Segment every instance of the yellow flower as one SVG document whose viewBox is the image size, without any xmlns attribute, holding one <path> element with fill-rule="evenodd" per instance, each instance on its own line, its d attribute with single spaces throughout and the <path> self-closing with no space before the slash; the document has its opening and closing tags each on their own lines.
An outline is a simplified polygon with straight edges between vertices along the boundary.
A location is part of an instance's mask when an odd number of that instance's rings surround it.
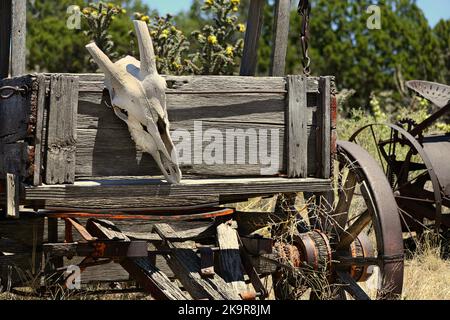
<svg viewBox="0 0 450 320">
<path fill-rule="evenodd" d="M 208 38 L 208 43 L 212 44 L 213 45 L 217 44 L 218 42 L 217 37 L 213 35 L 210 35 Z"/>
<path fill-rule="evenodd" d="M 226 54 L 229 56 L 233 56 L 234 52 L 234 51 L 233 47 L 229 46 L 226 48 Z"/>
<path fill-rule="evenodd" d="M 114 6 L 114 4 L 112 3 L 108 3 L 107 5 L 109 9 L 112 9 Z"/>
<path fill-rule="evenodd" d="M 237 6 L 240 4 L 240 0 L 232 0 L 230 1 L 232 5 Z"/>
<path fill-rule="evenodd" d="M 101 15 L 102 15 L 106 16 L 107 14 L 107 10 L 103 10 L 101 11 Z"/>
<path fill-rule="evenodd" d="M 157 31 L 153 30 L 152 32 L 151 30 L 151 36 L 154 37 L 157 35 Z"/>
<path fill-rule="evenodd" d="M 177 63 L 178 62 L 173 62 L 172 65 L 175 69 L 180 69 L 182 67 L 181 64 Z"/>
<path fill-rule="evenodd" d="M 205 0 L 205 5 L 211 6 L 212 4 L 213 6 L 214 1 L 215 0 Z"/>
<path fill-rule="evenodd" d="M 177 30 L 175 26 L 172 26 L 171 29 L 172 32 L 177 32 Z"/>
<path fill-rule="evenodd" d="M 234 6 L 232 9 L 233 12 L 238 12 L 238 10 L 239 10 L 237 6 Z"/>
<path fill-rule="evenodd" d="M 145 15 L 141 17 L 140 20 L 145 22 L 148 23 L 149 23 L 150 19 L 150 17 L 146 15 Z"/>
<path fill-rule="evenodd" d="M 98 16 L 98 11 L 94 10 L 93 12 L 92 10 L 92 15 L 94 18 Z"/>
<path fill-rule="evenodd" d="M 244 24 L 239 24 L 237 25 L 237 29 L 239 32 L 243 32 L 242 33 L 246 31 L 246 28 Z"/>
<path fill-rule="evenodd" d="M 82 13 L 86 15 L 90 14 L 91 10 L 88 8 L 84 8 L 82 11 Z"/>
<path fill-rule="evenodd" d="M 165 39 L 167 39 L 169 35 L 169 33 L 170 33 L 168 29 L 164 29 L 161 34 L 160 38 Z"/>
<path fill-rule="evenodd" d="M 126 14 L 127 12 L 127 10 L 126 9 L 122 9 L 121 12 L 122 14 Z"/>
</svg>

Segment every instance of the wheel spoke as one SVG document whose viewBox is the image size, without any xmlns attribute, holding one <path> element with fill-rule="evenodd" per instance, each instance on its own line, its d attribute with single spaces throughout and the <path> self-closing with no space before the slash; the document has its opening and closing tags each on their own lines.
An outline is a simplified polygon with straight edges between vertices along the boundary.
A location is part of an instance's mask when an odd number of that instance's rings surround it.
<svg viewBox="0 0 450 320">
<path fill-rule="evenodd" d="M 371 127 L 370 125 L 370 131 L 371 129 L 372 136 L 376 144 L 376 147 L 379 159 L 382 166 L 384 172 L 386 173 L 386 169 L 383 161 L 380 149 L 379 150 L 380 146 L 379 144 L 380 142 L 376 137 L 375 132 L 372 125 Z"/>
<path fill-rule="evenodd" d="M 333 259 L 339 262 L 336 265 L 336 267 L 341 268 L 345 268 L 353 266 L 357 267 L 378 266 L 382 263 L 381 262 L 379 258 L 375 257 L 359 257 L 339 256 Z"/>
<path fill-rule="evenodd" d="M 355 188 L 357 182 L 357 178 L 355 174 L 351 171 L 349 171 L 348 175 L 343 187 L 339 192 L 339 201 L 336 207 L 335 212 L 333 216 L 335 219 L 337 224 L 343 229 L 347 221 L 350 206 L 354 196 Z"/>
<path fill-rule="evenodd" d="M 370 298 L 350 275 L 345 272 L 337 271 L 337 275 L 339 278 L 339 280 L 343 286 L 343 289 L 349 293 L 355 300 L 370 300 Z"/>
<path fill-rule="evenodd" d="M 369 210 L 366 210 L 353 224 L 348 227 L 340 237 L 340 241 L 337 246 L 338 251 L 339 250 L 343 250 L 349 247 L 351 244 L 363 230 L 369 223 L 371 220 L 371 215 Z"/>
</svg>

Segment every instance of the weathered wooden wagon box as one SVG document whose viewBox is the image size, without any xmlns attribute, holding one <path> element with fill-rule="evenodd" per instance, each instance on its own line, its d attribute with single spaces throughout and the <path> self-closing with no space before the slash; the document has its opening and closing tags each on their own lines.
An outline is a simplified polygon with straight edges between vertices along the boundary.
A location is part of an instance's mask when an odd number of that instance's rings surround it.
<svg viewBox="0 0 450 320">
<path fill-rule="evenodd" d="M 104 77 L 100 74 L 38 74 L 2 80 L 0 85 L 13 87 L 9 95 L 0 101 L 0 176 L 8 181 L 0 191 L 0 197 L 9 199 L 10 210 L 20 203 L 38 209 L 105 211 L 127 211 L 189 208 L 241 201 L 254 196 L 294 192 L 321 192 L 330 189 L 331 160 L 335 151 L 335 123 L 336 105 L 333 93 L 333 77 L 309 78 L 298 76 L 279 77 L 167 76 L 168 110 L 173 138 L 178 150 L 184 181 L 178 185 L 171 185 L 162 180 L 160 171 L 150 156 L 137 150 L 126 125 L 115 116 L 108 103 L 108 95 L 104 93 Z"/>
</svg>

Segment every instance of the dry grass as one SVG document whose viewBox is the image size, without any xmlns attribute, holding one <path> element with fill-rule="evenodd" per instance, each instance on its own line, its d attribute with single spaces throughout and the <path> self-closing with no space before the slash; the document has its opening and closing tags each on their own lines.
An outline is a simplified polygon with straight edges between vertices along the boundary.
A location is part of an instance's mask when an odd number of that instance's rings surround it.
<svg viewBox="0 0 450 320">
<path fill-rule="evenodd" d="M 440 249 L 436 246 L 427 243 L 418 250 L 412 258 L 407 260 L 405 267 L 405 275 L 404 282 L 403 299 L 408 300 L 450 300 L 450 260 L 445 260 L 441 259 Z"/>
</svg>

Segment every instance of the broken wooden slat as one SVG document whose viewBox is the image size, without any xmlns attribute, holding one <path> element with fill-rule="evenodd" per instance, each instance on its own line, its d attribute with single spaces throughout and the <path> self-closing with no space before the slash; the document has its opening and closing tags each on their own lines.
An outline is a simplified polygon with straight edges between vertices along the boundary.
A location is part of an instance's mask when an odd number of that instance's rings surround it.
<svg viewBox="0 0 450 320">
<path fill-rule="evenodd" d="M 128 258 L 120 260 L 120 265 L 139 283 L 143 286 L 144 290 L 152 295 L 154 298 L 164 300 L 187 300 L 188 298 L 181 290 L 178 286 L 171 282 L 169 278 L 164 273 L 151 263 L 150 259 L 147 257 L 145 258 Z M 117 228 L 112 222 L 106 221 L 90 220 L 87 227 L 92 234 L 110 240 L 120 239 L 123 241 L 128 242 L 131 240 Z"/>
<path fill-rule="evenodd" d="M 6 214 L 7 218 L 12 218 L 19 219 L 19 202 L 20 204 L 19 195 L 19 177 L 14 174 L 7 173 L 6 176 Z"/>
<path fill-rule="evenodd" d="M 303 137 L 307 136 L 307 98 L 307 92 L 306 87 L 307 79 L 303 76 L 289 76 L 288 79 L 289 94 L 288 101 L 288 142 L 288 177 L 293 178 L 297 177 L 306 178 L 308 175 L 308 141 Z"/>
<path fill-rule="evenodd" d="M 331 81 L 330 77 L 321 77 L 319 83 L 319 89 L 321 97 L 319 112 L 319 123 L 320 133 L 318 137 L 320 137 L 320 148 L 316 149 L 321 153 L 320 157 L 321 161 L 320 172 L 318 177 L 327 178 L 331 176 L 331 108 Z"/>
<path fill-rule="evenodd" d="M 275 6 L 274 19 L 274 30 L 273 43 L 271 63 L 270 74 L 272 76 L 285 76 L 286 56 L 288 46 L 288 42 L 290 22 L 291 0 L 276 0 Z"/>
<path fill-rule="evenodd" d="M 121 262 L 121 266 L 134 277 L 136 281 L 142 285 L 145 291 L 151 293 L 154 298 L 160 300 L 190 300 L 180 289 L 177 285 L 170 281 L 170 279 L 150 262 L 148 258 L 130 258 Z"/>
<path fill-rule="evenodd" d="M 201 265 L 200 260 L 196 253 L 194 251 L 192 246 L 187 243 L 173 243 L 167 240 L 167 244 L 172 251 L 174 252 L 169 255 L 168 260 L 169 265 L 185 288 L 194 299 L 231 300 L 239 300 L 240 298 L 233 290 L 229 290 L 227 283 L 216 274 L 209 278 L 203 278 L 200 274 Z M 169 225 L 165 224 L 155 224 L 155 230 L 162 238 L 171 237 L 173 238 L 176 233 Z"/>
<path fill-rule="evenodd" d="M 240 76 L 254 76 L 256 72 L 257 63 L 258 57 L 257 51 L 263 22 L 263 16 L 264 10 L 265 0 L 251 0 L 250 4 L 248 17 L 247 28 L 245 39 L 244 51 L 242 60 L 241 65 Z"/>
<path fill-rule="evenodd" d="M 75 160 L 77 132 L 76 134 L 77 122 L 78 94 L 78 78 L 69 76 L 55 75 L 51 79 L 50 104 L 48 118 L 48 130 L 47 146 L 48 144 L 46 167 L 46 178 L 45 180 L 47 184 L 54 184 L 73 183 L 75 180 Z"/>
<path fill-rule="evenodd" d="M 237 232 L 229 224 L 224 223 L 217 227 L 217 240 L 220 250 L 219 258 L 221 275 L 226 282 L 231 285 L 231 287 L 238 295 L 247 292 L 247 287 L 244 280 L 244 274 L 242 268 L 242 263 L 240 255 L 240 247 Z"/>
<path fill-rule="evenodd" d="M 13 0 L 11 7 L 12 16 L 11 39 L 11 76 L 14 77 L 25 74 L 26 70 L 26 6 L 27 0 Z"/>
<path fill-rule="evenodd" d="M 0 79 L 7 78 L 9 74 L 10 53 L 11 33 L 11 1 L 1 0 L 0 3 Z"/>
</svg>

